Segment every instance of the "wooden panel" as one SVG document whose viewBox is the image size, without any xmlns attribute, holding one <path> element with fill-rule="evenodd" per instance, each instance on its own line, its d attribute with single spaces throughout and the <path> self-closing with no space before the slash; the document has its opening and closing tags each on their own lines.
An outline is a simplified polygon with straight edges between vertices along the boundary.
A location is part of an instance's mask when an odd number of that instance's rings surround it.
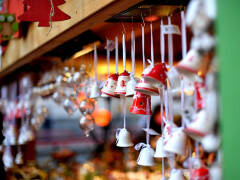
<svg viewBox="0 0 240 180">
<path fill-rule="evenodd" d="M 59 22 L 54 22 L 51 32 L 47 35 L 49 28 L 43 27 L 37 27 L 37 23 L 33 23 L 30 27 L 26 38 L 14 39 L 10 41 L 7 49 L 3 57 L 2 68 L 0 72 L 0 78 L 13 71 L 19 67 L 39 57 L 45 53 L 53 49 L 59 45 L 71 39 L 90 28 L 102 22 L 116 14 L 142 1 L 142 0 L 88 0 L 67 0 L 65 5 L 59 6 L 62 10 L 71 16 L 70 20 Z"/>
</svg>

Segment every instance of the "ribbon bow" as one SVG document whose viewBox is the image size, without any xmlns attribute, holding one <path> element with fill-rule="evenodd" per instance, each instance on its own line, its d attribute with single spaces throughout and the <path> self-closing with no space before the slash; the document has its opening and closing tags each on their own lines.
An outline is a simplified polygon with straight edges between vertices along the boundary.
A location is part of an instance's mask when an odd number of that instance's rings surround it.
<svg viewBox="0 0 240 180">
<path fill-rule="evenodd" d="M 154 65 L 152 60 L 148 59 L 147 60 L 151 67 L 155 66 Z"/>
<path fill-rule="evenodd" d="M 150 145 L 145 143 L 139 143 L 137 144 L 136 144 L 134 148 L 135 148 L 135 150 L 139 151 L 140 150 L 147 147 L 150 147 Z"/>
</svg>

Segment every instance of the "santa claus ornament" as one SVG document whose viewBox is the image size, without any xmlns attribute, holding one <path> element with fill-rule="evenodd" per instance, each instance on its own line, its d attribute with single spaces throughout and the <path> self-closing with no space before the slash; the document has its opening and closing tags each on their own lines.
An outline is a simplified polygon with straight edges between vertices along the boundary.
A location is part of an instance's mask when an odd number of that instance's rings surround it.
<svg viewBox="0 0 240 180">
<path fill-rule="evenodd" d="M 42 1 L 34 0 L 24 0 L 23 3 L 24 5 L 28 6 L 28 10 L 18 17 L 18 19 L 22 21 L 39 22 L 38 26 L 41 27 L 49 27 L 50 25 L 49 21 L 50 22 L 55 21 L 60 21 L 67 20 L 71 18 L 70 16 L 66 14 L 58 8 L 58 6 L 63 4 L 66 2 L 63 0 L 40 0 Z"/>
</svg>

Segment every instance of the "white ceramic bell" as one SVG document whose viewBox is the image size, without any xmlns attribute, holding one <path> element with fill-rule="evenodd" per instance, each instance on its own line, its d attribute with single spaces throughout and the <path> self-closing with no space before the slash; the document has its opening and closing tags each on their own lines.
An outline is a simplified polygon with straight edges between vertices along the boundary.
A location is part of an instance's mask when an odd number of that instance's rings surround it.
<svg viewBox="0 0 240 180">
<path fill-rule="evenodd" d="M 214 164 L 210 167 L 209 173 L 210 175 L 210 180 L 222 180 L 223 176 L 222 178 L 222 169 L 220 165 L 221 164 L 216 163 Z"/>
<path fill-rule="evenodd" d="M 105 82 L 103 87 L 101 91 L 102 93 L 102 97 L 109 97 L 109 96 L 113 97 L 117 96 L 115 95 L 116 85 L 117 87 L 118 76 L 119 78 L 118 74 L 111 74 L 113 75 L 109 75 L 109 76 L 106 82 Z"/>
<path fill-rule="evenodd" d="M 130 74 L 125 70 L 124 72 L 119 75 L 117 82 L 116 91 L 115 89 L 115 94 L 120 95 L 126 95 L 126 86 L 128 82 L 130 79 Z"/>
<path fill-rule="evenodd" d="M 90 94 L 90 98 L 98 98 L 100 96 L 100 92 L 97 82 L 94 82 L 94 83 L 91 89 Z"/>
<path fill-rule="evenodd" d="M 187 138 L 185 133 L 184 133 L 182 128 L 176 128 L 172 133 L 167 142 L 165 146 L 164 147 L 165 150 L 172 153 L 181 155 L 185 155 L 186 149 L 186 142 Z"/>
<path fill-rule="evenodd" d="M 140 143 L 140 148 L 142 148 L 139 155 L 137 162 L 138 165 L 143 166 L 153 166 L 155 165 L 154 158 L 154 151 L 149 144 Z M 135 149 L 139 149 L 137 148 L 135 147 Z"/>
<path fill-rule="evenodd" d="M 221 141 L 220 138 L 212 134 L 208 134 L 210 135 L 207 135 L 203 138 L 201 142 L 202 142 L 202 145 L 205 151 L 209 152 L 213 152 L 218 150 L 220 146 Z"/>
<path fill-rule="evenodd" d="M 129 147 L 133 146 L 133 144 L 131 140 L 131 136 L 129 132 L 128 132 L 126 128 L 121 128 L 123 129 L 118 129 L 116 134 L 117 142 L 117 146 L 120 147 Z"/>
<path fill-rule="evenodd" d="M 216 120 L 212 119 L 209 119 L 207 116 L 206 110 L 204 109 L 200 111 L 199 111 L 196 116 L 193 122 L 188 125 L 187 126 L 185 130 L 186 133 L 193 138 L 197 140 L 199 140 L 206 135 L 211 133 L 213 130 L 215 123 Z"/>
<path fill-rule="evenodd" d="M 156 150 L 154 156 L 156 158 L 163 158 L 168 157 L 171 155 L 166 151 L 164 149 L 164 142 L 162 137 L 160 137 L 157 141 L 156 146 Z"/>
<path fill-rule="evenodd" d="M 185 180 L 185 178 L 184 178 L 182 170 L 178 169 L 172 169 L 171 172 L 169 180 Z"/>
<path fill-rule="evenodd" d="M 185 58 L 180 61 L 176 66 L 176 67 L 178 70 L 185 71 L 193 73 L 198 73 L 199 69 L 200 70 L 202 62 L 201 56 L 199 54 L 195 49 L 191 49 L 187 54 Z"/>
</svg>

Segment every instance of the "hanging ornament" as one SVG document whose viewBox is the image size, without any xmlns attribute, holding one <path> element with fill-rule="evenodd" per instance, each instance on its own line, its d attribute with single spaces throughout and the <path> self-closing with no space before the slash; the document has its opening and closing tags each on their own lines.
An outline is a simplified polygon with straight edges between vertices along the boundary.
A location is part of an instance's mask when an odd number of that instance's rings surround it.
<svg viewBox="0 0 240 180">
<path fill-rule="evenodd" d="M 58 6 L 63 4 L 66 2 L 63 0 L 43 0 L 39 1 L 33 0 L 24 0 L 23 3 L 24 5 L 29 6 L 29 9 L 21 15 L 18 18 L 23 21 L 39 22 L 38 26 L 41 27 L 49 27 L 50 25 L 49 21 L 61 21 L 70 19 L 71 17 L 63 12 L 58 8 Z"/>
<path fill-rule="evenodd" d="M 80 103 L 79 108 L 81 112 L 83 115 L 92 114 L 95 108 L 95 100 L 93 99 L 88 98 L 84 100 Z"/>
<path fill-rule="evenodd" d="M 11 39 L 12 36 L 17 32 L 19 27 L 14 14 L 2 13 L 4 14 L 0 14 L 0 28 L 1 40 L 4 41 Z"/>
<path fill-rule="evenodd" d="M 82 129 L 86 136 L 89 136 L 89 132 L 93 130 L 94 128 L 94 120 L 92 116 L 91 115 L 87 115 L 82 117 L 81 118 L 79 122 L 79 125 L 81 129 Z"/>
<path fill-rule="evenodd" d="M 72 116 L 75 111 L 76 110 L 75 105 L 73 102 L 68 99 L 65 99 L 62 105 L 63 107 L 70 117 L 72 117 Z"/>
</svg>

